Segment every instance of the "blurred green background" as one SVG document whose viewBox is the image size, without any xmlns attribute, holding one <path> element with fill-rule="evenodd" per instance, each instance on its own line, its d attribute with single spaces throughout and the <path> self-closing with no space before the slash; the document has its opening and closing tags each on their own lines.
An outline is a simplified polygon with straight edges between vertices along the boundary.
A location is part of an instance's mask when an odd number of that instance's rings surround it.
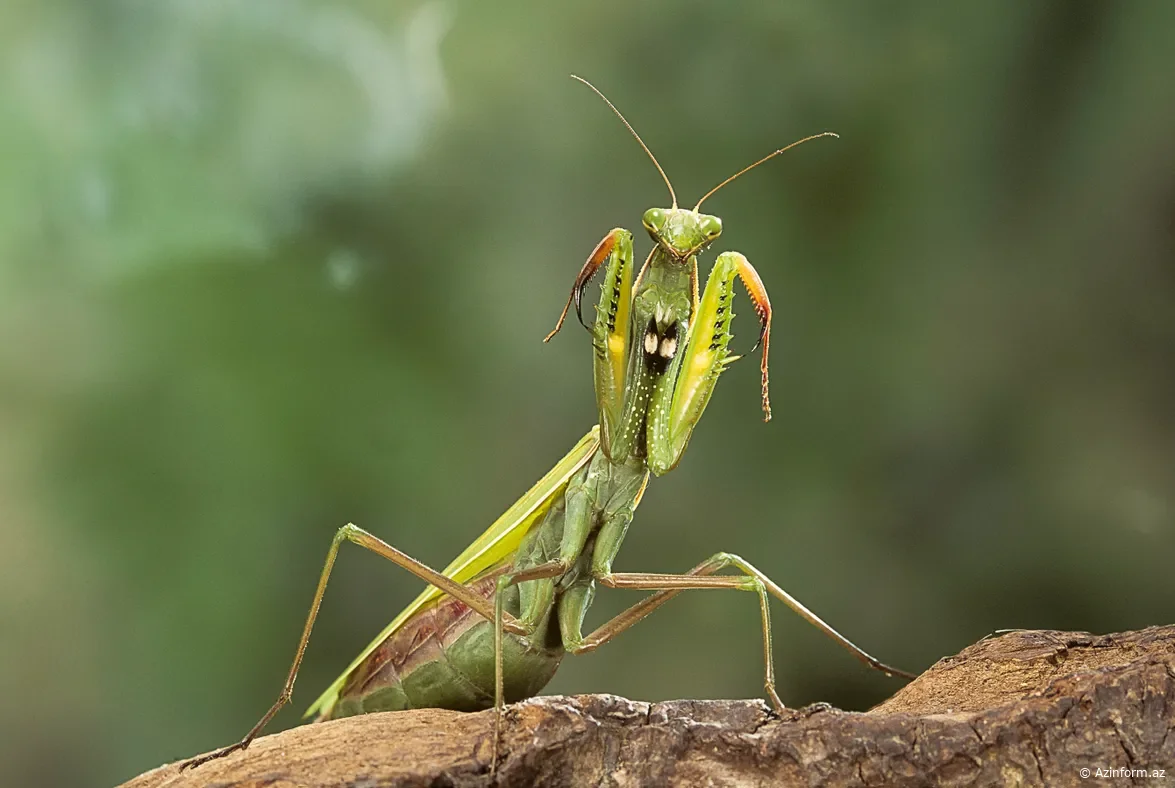
<svg viewBox="0 0 1175 788">
<path fill-rule="evenodd" d="M 606 107 L 567 73 L 590 77 L 626 114 L 664 164 L 684 202 L 780 144 L 829 128 L 843 136 L 800 147 L 736 183 L 707 204 L 727 228 L 714 250 L 742 250 L 763 275 L 775 308 L 772 377 L 776 419 L 760 422 L 757 362 L 738 363 L 723 380 L 679 470 L 651 484 L 616 569 L 680 572 L 719 549 L 742 553 L 864 647 L 893 664 L 919 670 L 999 627 L 1119 630 L 1175 621 L 1175 126 L 1175 5 L 1165 2 L 618 2 L 567 3 L 16 0 L 0 17 L 0 757 L 14 785 L 101 785 L 239 738 L 277 695 L 333 531 L 352 520 L 432 565 L 444 565 L 594 423 L 588 337 L 576 326 L 542 346 L 584 256 L 613 225 L 638 230 L 642 210 L 668 202 L 657 173 Z M 746 595 L 699 592 L 682 598 L 596 654 L 567 660 L 548 692 L 615 692 L 638 699 L 761 696 L 757 605 Z M 344 547 L 294 699 L 271 729 L 296 724 L 300 712 L 421 584 L 359 549 Z M 781 696 L 865 709 L 900 686 L 867 670 L 778 605 L 774 611 Z M 596 623 L 635 597 L 605 591 L 591 614 Z M 750 349 L 754 322 L 743 298 L 735 345 Z"/>
</svg>

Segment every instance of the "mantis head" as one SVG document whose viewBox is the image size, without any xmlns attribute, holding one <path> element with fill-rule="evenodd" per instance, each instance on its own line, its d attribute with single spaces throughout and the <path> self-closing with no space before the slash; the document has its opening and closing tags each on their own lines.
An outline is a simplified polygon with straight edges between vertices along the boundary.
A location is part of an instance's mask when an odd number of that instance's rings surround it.
<svg viewBox="0 0 1175 788">
<path fill-rule="evenodd" d="M 695 210 L 673 207 L 666 209 L 652 208 L 645 212 L 642 223 L 652 240 L 670 256 L 682 262 L 686 261 L 718 238 L 722 231 L 722 222 L 718 217 L 699 213 Z"/>
</svg>

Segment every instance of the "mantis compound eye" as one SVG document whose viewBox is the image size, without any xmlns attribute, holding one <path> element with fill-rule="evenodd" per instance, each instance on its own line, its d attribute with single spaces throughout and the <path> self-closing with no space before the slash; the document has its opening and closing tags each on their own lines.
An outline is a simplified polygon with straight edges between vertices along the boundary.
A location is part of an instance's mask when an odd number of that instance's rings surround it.
<svg viewBox="0 0 1175 788">
<path fill-rule="evenodd" d="M 708 215 L 704 215 L 700 218 L 699 227 L 707 240 L 712 240 L 718 237 L 722 231 L 722 225 L 721 220 L 717 217 Z"/>
<path fill-rule="evenodd" d="M 663 229 L 666 220 L 665 213 L 662 209 L 656 208 L 652 208 L 644 213 L 642 221 L 643 226 L 650 232 L 659 233 Z"/>
</svg>

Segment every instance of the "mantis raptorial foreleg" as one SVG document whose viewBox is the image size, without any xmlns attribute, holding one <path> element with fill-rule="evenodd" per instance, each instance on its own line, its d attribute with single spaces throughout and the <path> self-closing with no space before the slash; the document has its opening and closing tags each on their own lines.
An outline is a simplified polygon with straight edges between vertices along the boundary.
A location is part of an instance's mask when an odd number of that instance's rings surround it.
<svg viewBox="0 0 1175 788">
<path fill-rule="evenodd" d="M 661 475 L 677 465 L 724 369 L 739 357 L 729 352 L 730 330 L 733 317 L 734 283 L 737 278 L 743 283 L 760 324 L 757 346 L 762 344 L 761 379 L 761 395 L 765 421 L 771 418 L 768 390 L 768 354 L 772 311 L 766 291 L 758 274 L 746 258 L 738 252 L 727 252 L 718 256 L 690 323 L 684 351 L 676 357 L 661 383 L 656 386 L 649 409 L 649 428 L 648 467 L 655 475 Z"/>
<path fill-rule="evenodd" d="M 623 228 L 614 228 L 601 240 L 589 255 L 577 276 L 570 295 L 554 328 L 544 339 L 546 343 L 559 332 L 573 303 L 579 320 L 583 325 L 582 306 L 582 298 L 584 292 L 601 267 L 610 260 L 617 262 L 626 261 L 625 264 L 631 267 L 632 247 L 632 234 Z M 602 299 L 608 302 L 621 300 L 619 292 L 615 298 Z M 623 304 L 617 303 L 617 311 Z M 623 305 L 626 313 L 628 305 Z"/>
<path fill-rule="evenodd" d="M 583 325 L 582 300 L 586 288 L 603 267 L 604 272 L 596 318 L 589 330 L 593 337 L 594 361 L 594 383 L 601 415 L 603 442 L 606 450 L 623 414 L 625 382 L 627 373 L 633 272 L 633 234 L 622 228 L 615 228 L 604 237 L 588 257 L 576 278 L 567 302 L 555 327 L 543 341 L 549 341 L 561 328 L 573 303 L 579 320 Z"/>
<path fill-rule="evenodd" d="M 337 531 L 328 550 L 327 556 L 295 654 L 283 688 L 276 701 L 254 727 L 238 742 L 205 755 L 183 762 L 181 769 L 191 768 L 247 747 L 290 700 L 299 669 L 341 544 L 346 540 L 374 552 L 459 600 L 488 620 L 495 620 L 494 606 L 489 600 L 402 552 L 355 525 L 348 523 Z M 521 635 L 526 630 L 511 616 L 506 614 L 500 618 L 500 627 Z"/>
</svg>

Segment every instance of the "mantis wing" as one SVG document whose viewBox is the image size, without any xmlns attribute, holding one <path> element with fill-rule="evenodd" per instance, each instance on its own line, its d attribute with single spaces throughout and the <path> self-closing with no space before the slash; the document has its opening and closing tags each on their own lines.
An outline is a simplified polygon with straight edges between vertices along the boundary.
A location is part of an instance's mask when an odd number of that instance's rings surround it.
<svg viewBox="0 0 1175 788">
<path fill-rule="evenodd" d="M 599 446 L 599 426 L 594 426 L 558 463 L 442 571 L 444 575 L 460 583 L 469 581 L 515 552 L 526 533 L 543 517 L 565 489 L 571 477 L 586 464 Z M 430 585 L 389 624 L 307 710 L 304 717 L 324 712 L 333 707 L 347 678 L 379 645 L 429 602 L 441 596 L 443 592 Z"/>
</svg>

